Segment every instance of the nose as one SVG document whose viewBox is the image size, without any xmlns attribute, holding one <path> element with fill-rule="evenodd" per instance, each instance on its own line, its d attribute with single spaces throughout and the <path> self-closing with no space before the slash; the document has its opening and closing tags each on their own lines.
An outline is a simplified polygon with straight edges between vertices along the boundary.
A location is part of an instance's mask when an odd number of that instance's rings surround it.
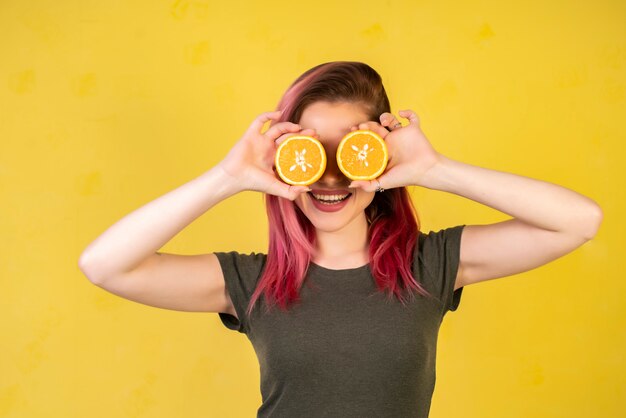
<svg viewBox="0 0 626 418">
<path fill-rule="evenodd" d="M 321 186 L 331 188 L 342 187 L 346 187 L 350 184 L 350 180 L 343 174 L 339 168 L 334 154 L 327 156 L 327 164 L 324 172 L 322 176 L 317 183 Z"/>
</svg>

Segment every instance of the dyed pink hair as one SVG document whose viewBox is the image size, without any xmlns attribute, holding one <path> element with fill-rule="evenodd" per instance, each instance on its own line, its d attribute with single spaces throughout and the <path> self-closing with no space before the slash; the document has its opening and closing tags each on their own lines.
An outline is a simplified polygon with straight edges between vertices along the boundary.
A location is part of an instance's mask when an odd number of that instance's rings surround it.
<svg viewBox="0 0 626 418">
<path fill-rule="evenodd" d="M 370 268 L 380 292 L 387 291 L 388 300 L 395 295 L 404 305 L 406 299 L 402 294 L 405 290 L 410 300 L 414 298 L 413 289 L 424 295 L 430 295 L 412 276 L 413 251 L 418 243 L 419 218 L 405 187 L 386 190 L 382 193 L 376 193 L 374 199 L 365 211 L 368 222 L 368 231 Z M 296 204 L 288 199 L 265 194 L 269 226 L 269 247 L 265 268 L 251 299 L 246 313 L 250 314 L 258 298 L 264 293 L 268 308 L 275 305 L 286 311 L 288 304 L 300 301 L 299 292 L 309 267 L 316 241 L 315 229 Z M 361 104 L 367 112 L 371 121 L 379 121 L 380 114 L 390 111 L 390 105 L 380 75 L 366 63 L 338 61 L 318 65 L 308 70 L 295 80 L 283 95 L 276 110 L 284 110 L 279 122 L 286 121 L 298 123 L 305 108 L 312 103 L 320 101 L 333 102 L 345 102 Z"/>
</svg>

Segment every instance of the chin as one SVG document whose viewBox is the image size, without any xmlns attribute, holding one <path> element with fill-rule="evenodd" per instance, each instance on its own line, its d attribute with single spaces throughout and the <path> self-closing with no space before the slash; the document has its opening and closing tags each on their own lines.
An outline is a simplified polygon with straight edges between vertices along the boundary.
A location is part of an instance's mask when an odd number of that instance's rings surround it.
<svg viewBox="0 0 626 418">
<path fill-rule="evenodd" d="M 312 221 L 313 226 L 319 231 L 328 232 L 335 232 L 340 230 L 349 224 L 345 221 L 336 222 L 320 221 Z"/>
<path fill-rule="evenodd" d="M 336 232 L 348 226 L 357 220 L 358 216 L 354 209 L 351 205 L 346 207 L 339 211 L 329 213 L 321 212 L 312 206 L 308 196 L 304 195 L 297 198 L 295 203 L 306 217 L 317 230 L 325 232 Z"/>
</svg>

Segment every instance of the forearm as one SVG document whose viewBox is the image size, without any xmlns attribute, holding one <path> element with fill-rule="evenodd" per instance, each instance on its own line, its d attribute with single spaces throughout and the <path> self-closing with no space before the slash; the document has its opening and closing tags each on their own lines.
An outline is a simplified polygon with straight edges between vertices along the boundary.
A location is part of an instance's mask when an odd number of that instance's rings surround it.
<svg viewBox="0 0 626 418">
<path fill-rule="evenodd" d="M 601 208 L 590 198 L 558 185 L 510 173 L 492 170 L 468 164 L 441 156 L 441 162 L 429 170 L 415 185 L 456 194 L 486 205 L 528 223 L 544 229 L 572 233 L 591 239 L 596 233 L 602 218 Z"/>
<path fill-rule="evenodd" d="M 88 246 L 81 255 L 79 263 L 81 270 L 87 274 L 102 278 L 132 270 L 155 252 L 193 221 L 216 204 L 240 191 L 232 180 L 218 165 L 201 175 L 137 209 L 124 217 L 110 227 Z"/>
</svg>

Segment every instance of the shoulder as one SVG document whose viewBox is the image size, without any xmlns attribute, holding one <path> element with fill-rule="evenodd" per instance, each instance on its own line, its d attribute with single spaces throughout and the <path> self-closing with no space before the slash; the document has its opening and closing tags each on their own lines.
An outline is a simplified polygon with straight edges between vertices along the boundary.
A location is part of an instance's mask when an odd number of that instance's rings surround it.
<svg viewBox="0 0 626 418">
<path fill-rule="evenodd" d="M 260 252 L 255 252 L 243 253 L 238 251 L 232 250 L 234 251 L 227 251 L 215 252 L 216 256 L 221 259 L 227 259 L 240 261 L 247 262 L 258 262 L 263 261 L 267 258 L 267 254 Z"/>
<path fill-rule="evenodd" d="M 440 276 L 443 266 L 458 263 L 460 248 L 461 237 L 465 224 L 462 224 L 437 230 L 433 230 L 426 233 L 419 231 L 418 236 L 418 241 L 415 250 L 414 259 L 417 264 L 425 269 L 427 273 L 434 277 Z"/>
<path fill-rule="evenodd" d="M 241 253 L 237 251 L 230 251 L 226 252 L 215 252 L 216 255 L 225 274 L 229 273 L 246 274 L 257 272 L 263 268 L 267 260 L 267 254 L 254 252 L 246 253 Z"/>
<path fill-rule="evenodd" d="M 418 249 L 420 253 L 424 253 L 431 254 L 436 251 L 445 249 L 450 246 L 459 242 L 462 233 L 466 224 L 462 224 L 437 230 L 433 230 L 426 233 L 418 230 Z"/>
</svg>

